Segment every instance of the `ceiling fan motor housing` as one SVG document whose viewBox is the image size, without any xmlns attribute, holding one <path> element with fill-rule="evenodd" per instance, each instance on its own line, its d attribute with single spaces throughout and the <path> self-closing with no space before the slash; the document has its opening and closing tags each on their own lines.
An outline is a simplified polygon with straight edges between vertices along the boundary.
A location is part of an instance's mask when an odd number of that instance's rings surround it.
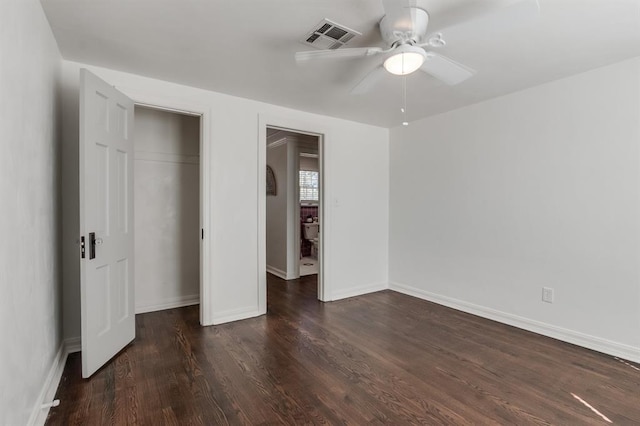
<svg viewBox="0 0 640 426">
<path fill-rule="evenodd" d="M 429 20 L 429 15 L 425 10 L 413 7 L 406 7 L 401 12 L 396 14 L 388 14 L 383 17 L 379 24 L 381 34 L 383 39 L 389 46 L 407 44 L 405 43 L 416 44 L 422 44 L 426 42 L 427 28 Z"/>
</svg>

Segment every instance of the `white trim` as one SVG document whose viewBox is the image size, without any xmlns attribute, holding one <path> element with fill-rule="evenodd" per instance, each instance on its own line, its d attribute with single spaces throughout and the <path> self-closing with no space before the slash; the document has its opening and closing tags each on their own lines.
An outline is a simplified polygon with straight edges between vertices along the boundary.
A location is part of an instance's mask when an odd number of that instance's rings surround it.
<svg viewBox="0 0 640 426">
<path fill-rule="evenodd" d="M 55 396 L 56 391 L 62 375 L 66 359 L 66 353 L 64 349 L 64 343 L 61 343 L 57 353 L 49 369 L 49 371 L 37 398 L 28 421 L 27 425 L 31 426 L 44 425 L 49 411 L 49 407 L 43 408 L 41 407 L 47 402 L 51 402 Z"/>
<path fill-rule="evenodd" d="M 284 280 L 288 280 L 286 272 L 282 270 L 269 265 L 266 265 L 266 271 Z"/>
<path fill-rule="evenodd" d="M 52 402 L 54 399 L 61 380 L 68 356 L 71 353 L 80 351 L 80 337 L 63 340 L 61 343 L 44 382 L 27 423 L 28 426 L 41 426 L 45 424 L 50 408 L 49 406 L 43 408 L 43 405 Z"/>
<path fill-rule="evenodd" d="M 267 145 L 267 149 L 272 149 L 283 145 L 287 143 L 288 141 L 287 137 L 283 137 L 282 139 L 277 140 L 273 142 L 268 142 Z"/>
<path fill-rule="evenodd" d="M 319 233 L 317 252 L 318 264 L 318 287 L 317 291 L 319 300 L 324 301 L 331 300 L 330 297 L 333 279 L 330 273 L 331 269 L 331 261 L 330 257 L 331 251 L 327 249 L 332 239 L 330 236 L 333 228 L 333 220 L 330 214 L 329 204 L 331 187 L 326 171 L 327 158 L 329 157 L 327 148 L 325 144 L 326 139 L 330 138 L 329 132 L 325 130 L 323 134 L 319 136 L 318 143 L 318 152 L 319 156 L 318 167 L 320 172 L 319 181 L 318 217 L 322 227 Z"/>
<path fill-rule="evenodd" d="M 214 310 L 213 299 L 214 284 L 212 271 L 214 267 L 213 258 L 213 238 L 214 210 L 211 206 L 213 195 L 211 191 L 213 171 L 213 164 L 211 160 L 212 142 L 210 137 L 212 116 L 210 109 L 203 108 L 207 111 L 201 114 L 200 164 L 200 226 L 204 231 L 204 238 L 200 239 L 201 246 L 200 255 L 200 325 L 213 325 Z"/>
<path fill-rule="evenodd" d="M 136 304 L 135 313 L 139 314 L 157 311 L 182 307 L 196 305 L 200 303 L 200 297 L 198 293 L 194 295 L 180 296 L 171 298 L 167 298 L 160 301 L 156 301 L 152 303 L 146 303 Z"/>
<path fill-rule="evenodd" d="M 391 282 L 389 288 L 394 291 L 449 307 L 457 310 L 475 315 L 536 333 L 590 349 L 636 362 L 640 362 L 640 348 L 619 343 L 534 320 L 507 313 L 453 298 L 436 294 L 404 284 Z"/>
<path fill-rule="evenodd" d="M 299 154 L 298 141 L 287 145 L 287 196 L 286 205 L 287 219 L 286 223 L 287 233 L 287 276 L 293 279 L 300 278 L 300 216 L 299 193 L 299 180 L 298 176 L 299 164 L 298 152 Z"/>
<path fill-rule="evenodd" d="M 258 138 L 257 142 L 258 146 L 257 153 L 258 176 L 257 189 L 257 221 L 258 241 L 256 253 L 257 275 L 257 287 L 256 292 L 259 315 L 266 314 L 267 310 L 266 291 L 267 282 L 266 277 L 266 177 L 267 149 L 266 145 L 267 139 L 267 123 L 262 115 L 258 113 Z"/>
<path fill-rule="evenodd" d="M 76 337 L 74 338 L 69 338 L 64 340 L 64 344 L 65 352 L 68 354 L 78 352 L 82 351 L 81 350 L 81 339 L 80 337 Z"/>
<path fill-rule="evenodd" d="M 325 140 L 331 140 L 330 130 L 321 124 L 314 122 L 303 121 L 284 116 L 275 116 L 259 112 L 258 117 L 258 214 L 258 249 L 257 253 L 258 277 L 258 304 L 261 311 L 266 314 L 266 195 L 264 190 L 265 186 L 265 179 L 267 127 L 278 129 L 289 132 L 318 137 L 320 179 L 319 220 L 323 227 L 319 237 L 319 248 L 318 259 L 319 263 L 318 280 L 318 299 L 322 301 L 329 301 L 331 279 L 330 268 L 331 262 L 329 250 L 325 250 L 325 243 L 331 239 L 332 220 L 326 212 L 331 189 L 325 172 L 325 165 L 328 161 L 325 148 Z"/>
<path fill-rule="evenodd" d="M 200 239 L 200 325 L 214 325 L 214 312 L 212 296 L 214 287 L 212 270 L 213 268 L 212 241 L 214 217 L 214 212 L 212 207 L 211 183 L 212 179 L 211 144 L 211 130 L 212 110 L 208 105 L 164 95 L 159 95 L 157 90 L 141 90 L 136 87 L 116 86 L 116 88 L 131 98 L 136 105 L 192 115 L 200 117 L 200 228 L 204 230 L 204 239 Z"/>
<path fill-rule="evenodd" d="M 249 307 L 229 310 L 221 312 L 214 319 L 214 324 L 217 325 L 229 322 L 237 321 L 264 315 L 264 312 L 257 306 Z"/>
<path fill-rule="evenodd" d="M 373 293 L 384 290 L 388 289 L 389 287 L 387 283 L 378 283 L 374 284 L 369 284 L 343 290 L 338 291 L 332 294 L 331 300 L 335 301 L 344 299 L 363 295 Z"/>
<path fill-rule="evenodd" d="M 169 107 L 165 107 L 153 104 L 147 104 L 140 102 L 136 102 L 136 106 L 145 107 L 143 108 L 158 110 L 167 112 L 172 113 L 178 113 L 176 114 L 191 116 L 198 117 L 202 114 L 199 112 L 195 112 L 187 111 L 184 109 L 178 109 Z"/>
<path fill-rule="evenodd" d="M 315 153 L 311 153 L 301 152 L 299 154 L 300 157 L 311 158 L 319 158 L 319 154 Z"/>
</svg>

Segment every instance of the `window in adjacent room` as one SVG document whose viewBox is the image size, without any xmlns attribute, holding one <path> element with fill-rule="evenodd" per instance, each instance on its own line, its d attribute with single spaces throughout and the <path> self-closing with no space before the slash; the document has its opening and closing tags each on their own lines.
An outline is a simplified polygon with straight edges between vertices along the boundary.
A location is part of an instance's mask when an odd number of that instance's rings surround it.
<svg viewBox="0 0 640 426">
<path fill-rule="evenodd" d="M 318 183 L 319 172 L 313 171 L 299 170 L 299 177 L 300 201 L 319 201 L 319 181 Z"/>
</svg>

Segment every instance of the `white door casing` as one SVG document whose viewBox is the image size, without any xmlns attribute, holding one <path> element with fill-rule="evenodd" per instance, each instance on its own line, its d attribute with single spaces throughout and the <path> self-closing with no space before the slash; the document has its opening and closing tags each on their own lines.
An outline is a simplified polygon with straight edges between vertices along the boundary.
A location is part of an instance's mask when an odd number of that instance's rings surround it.
<svg viewBox="0 0 640 426">
<path fill-rule="evenodd" d="M 81 261 L 81 324 L 82 348 L 82 374 L 86 379 L 135 338 L 133 249 L 134 245 L 133 212 L 133 144 L 134 102 L 87 70 L 82 68 L 80 75 L 80 139 L 79 150 L 80 174 L 80 234 L 84 239 L 84 257 Z M 92 243 L 89 233 L 95 233 L 95 257 L 92 258 Z"/>
</svg>

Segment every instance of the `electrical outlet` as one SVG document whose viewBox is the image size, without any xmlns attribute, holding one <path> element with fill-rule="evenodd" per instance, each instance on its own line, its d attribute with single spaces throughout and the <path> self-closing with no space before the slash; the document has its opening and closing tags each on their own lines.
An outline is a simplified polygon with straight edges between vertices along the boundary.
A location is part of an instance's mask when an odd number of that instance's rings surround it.
<svg viewBox="0 0 640 426">
<path fill-rule="evenodd" d="M 543 287 L 542 292 L 542 301 L 545 302 L 549 303 L 553 303 L 554 299 L 554 292 L 553 288 L 545 287 Z"/>
</svg>

